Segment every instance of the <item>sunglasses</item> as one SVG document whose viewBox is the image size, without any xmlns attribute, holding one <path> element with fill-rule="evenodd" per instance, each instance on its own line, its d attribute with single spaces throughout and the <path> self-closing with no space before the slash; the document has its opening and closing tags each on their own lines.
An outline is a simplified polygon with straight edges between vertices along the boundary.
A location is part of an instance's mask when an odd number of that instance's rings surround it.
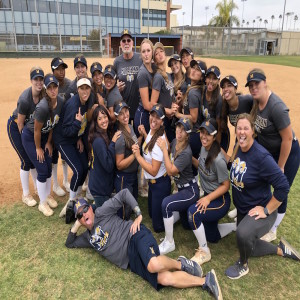
<svg viewBox="0 0 300 300">
<path fill-rule="evenodd" d="M 88 205 L 86 205 L 82 210 L 82 211 L 77 214 L 77 219 L 80 220 L 83 216 L 84 213 L 88 213 L 86 212 L 88 211 L 90 206 Z"/>
<path fill-rule="evenodd" d="M 132 41 L 130 38 L 126 38 L 128 39 L 122 39 L 122 43 L 124 43 L 125 45 L 126 42 L 129 43 Z"/>
</svg>

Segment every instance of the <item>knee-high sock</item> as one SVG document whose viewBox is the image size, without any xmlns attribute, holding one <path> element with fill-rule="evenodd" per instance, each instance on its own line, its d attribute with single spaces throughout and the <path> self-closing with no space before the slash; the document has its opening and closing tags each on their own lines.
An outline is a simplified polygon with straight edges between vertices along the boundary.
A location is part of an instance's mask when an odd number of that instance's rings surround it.
<svg viewBox="0 0 300 300">
<path fill-rule="evenodd" d="M 51 191 L 51 176 L 49 179 L 48 177 L 46 182 L 47 186 L 46 184 L 47 187 L 47 197 L 50 195 Z"/>
<path fill-rule="evenodd" d="M 80 194 L 82 190 L 82 186 L 78 186 L 77 193 L 76 191 L 76 196 Z"/>
<path fill-rule="evenodd" d="M 173 216 L 169 218 L 163 218 L 165 230 L 165 234 L 166 238 L 169 242 L 172 242 L 173 240 L 173 226 L 174 220 Z"/>
<path fill-rule="evenodd" d="M 68 167 L 67 163 L 63 160 L 62 159 L 63 174 L 63 181 L 66 182 L 68 181 Z"/>
<path fill-rule="evenodd" d="M 47 193 L 47 182 L 39 182 L 37 179 L 37 189 L 40 200 L 40 204 L 42 204 L 46 202 L 48 194 Z"/>
<path fill-rule="evenodd" d="M 218 224 L 218 229 L 222 239 L 224 237 L 226 236 L 231 233 L 231 232 L 236 231 L 236 223 L 234 222 L 230 223 L 226 223 Z"/>
<path fill-rule="evenodd" d="M 179 219 L 180 221 L 180 215 L 178 211 L 174 211 L 173 214 L 173 224 L 175 224 Z"/>
<path fill-rule="evenodd" d="M 23 193 L 23 196 L 25 196 L 29 195 L 29 171 L 27 171 L 20 169 L 20 176 Z"/>
<path fill-rule="evenodd" d="M 57 176 L 58 164 L 52 164 L 52 174 L 53 186 L 58 186 L 58 180 Z"/>
<path fill-rule="evenodd" d="M 37 187 L 37 172 L 35 168 L 34 169 L 30 169 L 30 173 L 33 181 L 34 188 L 36 191 Z"/>
<path fill-rule="evenodd" d="M 76 197 L 76 193 L 78 192 L 75 192 L 71 190 L 70 189 L 69 199 L 74 200 Z"/>
<path fill-rule="evenodd" d="M 202 222 L 201 225 L 195 230 L 193 230 L 194 233 L 196 237 L 199 244 L 199 248 L 200 246 L 204 251 L 209 252 L 209 247 L 208 249 L 207 243 L 205 231 L 203 224 Z"/>
<path fill-rule="evenodd" d="M 271 229 L 272 232 L 276 233 L 277 231 L 278 226 L 279 226 L 283 219 L 285 215 L 285 213 L 279 213 L 278 212 L 277 217 L 274 224 L 273 223 L 273 227 Z"/>
</svg>

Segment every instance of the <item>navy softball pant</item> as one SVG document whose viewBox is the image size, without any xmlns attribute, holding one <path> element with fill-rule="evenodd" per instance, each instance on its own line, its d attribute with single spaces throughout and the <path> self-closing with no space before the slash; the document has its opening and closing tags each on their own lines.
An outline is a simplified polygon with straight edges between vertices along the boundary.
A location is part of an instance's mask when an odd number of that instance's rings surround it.
<svg viewBox="0 0 300 300">
<path fill-rule="evenodd" d="M 153 228 L 155 232 L 163 232 L 164 230 L 164 226 L 162 212 L 162 203 L 163 199 L 169 195 L 170 195 L 171 191 L 171 182 L 169 176 L 166 174 L 154 180 L 149 180 L 148 185 L 149 186 L 148 193 L 148 210 L 150 218 L 152 218 L 152 222 Z"/>
<path fill-rule="evenodd" d="M 200 135 L 200 131 L 196 131 L 198 132 L 191 132 L 190 135 L 190 145 L 192 152 L 193 157 L 197 159 L 199 158 L 199 156 L 202 144 L 201 145 Z M 193 175 L 196 176 L 198 175 L 198 169 L 193 166 L 192 165 Z"/>
<path fill-rule="evenodd" d="M 58 144 L 57 147 L 58 150 L 61 154 L 61 158 L 66 161 L 66 162 L 72 170 L 73 171 L 73 175 L 71 179 L 70 188 L 72 191 L 76 192 L 79 186 L 82 186 L 84 182 L 88 172 L 88 160 L 87 155 L 85 149 L 81 154 L 79 151 L 76 144 L 68 144 L 64 145 Z"/>
<path fill-rule="evenodd" d="M 224 217 L 227 213 L 230 207 L 230 195 L 227 191 L 227 193 L 212 201 L 208 206 L 205 213 L 200 213 L 200 211 L 197 211 L 197 208 L 195 204 L 189 207 L 188 212 L 188 217 L 189 223 L 192 229 L 195 230 L 200 227 L 201 223 L 203 223 L 205 230 L 206 238 L 208 242 L 214 243 L 218 242 L 221 238 L 218 228 L 218 223 L 220 219 Z"/>
<path fill-rule="evenodd" d="M 32 163 L 35 167 L 37 172 L 37 179 L 38 181 L 43 183 L 47 181 L 47 179 L 51 177 L 52 171 L 52 158 L 49 154 L 48 151 L 45 151 L 45 146 L 47 142 L 48 138 L 48 134 L 41 134 L 41 147 L 44 151 L 44 156 L 45 160 L 43 162 L 39 162 L 37 159 L 36 146 L 34 140 L 34 133 L 29 130 L 29 129 L 25 127 L 22 132 L 21 136 L 23 145 L 26 152 Z"/>
<path fill-rule="evenodd" d="M 229 149 L 230 141 L 230 132 L 228 126 L 225 131 L 221 133 L 221 141 L 220 145 L 223 150 L 227 153 L 228 149 Z"/>
<path fill-rule="evenodd" d="M 7 125 L 7 130 L 9 139 L 21 162 L 21 169 L 25 171 L 29 171 L 29 170 L 34 168 L 34 166 L 27 154 L 23 146 L 20 132 L 19 131 L 16 121 L 17 120 L 12 117 L 11 116 L 8 120 Z"/>
<path fill-rule="evenodd" d="M 143 108 L 142 104 L 139 104 L 139 105 L 136 111 L 134 119 L 134 129 L 137 137 L 139 137 L 138 126 L 140 125 L 144 125 L 147 135 L 150 130 L 149 119 L 149 112 Z"/>
</svg>

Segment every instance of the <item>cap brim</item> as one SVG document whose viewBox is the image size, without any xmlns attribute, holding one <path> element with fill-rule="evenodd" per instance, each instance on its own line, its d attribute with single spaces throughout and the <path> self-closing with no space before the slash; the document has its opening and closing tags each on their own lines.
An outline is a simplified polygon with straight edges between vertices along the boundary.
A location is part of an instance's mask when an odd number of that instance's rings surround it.
<svg viewBox="0 0 300 300">
<path fill-rule="evenodd" d="M 56 66 L 52 66 L 52 67 L 53 70 L 57 69 L 60 65 L 63 65 L 65 69 L 69 67 L 68 66 L 66 63 L 60 63 L 60 64 Z"/>
<path fill-rule="evenodd" d="M 248 87 L 250 82 L 255 81 L 256 82 L 260 82 L 264 80 L 262 79 L 252 79 L 246 83 L 245 86 L 246 87 Z"/>
</svg>

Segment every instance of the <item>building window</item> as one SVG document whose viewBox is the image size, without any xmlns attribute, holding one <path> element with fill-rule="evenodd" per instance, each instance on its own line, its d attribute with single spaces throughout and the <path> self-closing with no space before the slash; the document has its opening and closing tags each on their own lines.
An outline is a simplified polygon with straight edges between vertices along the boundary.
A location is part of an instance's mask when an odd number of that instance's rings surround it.
<svg viewBox="0 0 300 300">
<path fill-rule="evenodd" d="M 148 22 L 148 9 L 143 9 L 142 12 L 142 24 L 143 26 L 158 27 L 165 27 L 166 25 L 166 11 L 162 10 L 152 10 L 154 9 L 149 10 L 149 25 Z"/>
<path fill-rule="evenodd" d="M 254 39 L 249 39 L 248 42 L 248 46 L 253 47 L 254 45 Z"/>
<path fill-rule="evenodd" d="M 234 38 L 232 41 L 232 46 L 236 46 L 236 40 Z"/>
</svg>

